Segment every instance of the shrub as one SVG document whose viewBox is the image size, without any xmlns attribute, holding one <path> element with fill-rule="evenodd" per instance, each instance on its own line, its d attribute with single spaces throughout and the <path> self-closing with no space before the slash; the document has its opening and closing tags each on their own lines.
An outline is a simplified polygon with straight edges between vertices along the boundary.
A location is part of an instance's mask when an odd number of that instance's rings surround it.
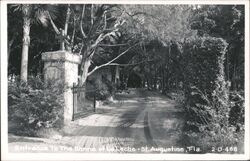
<svg viewBox="0 0 250 161">
<path fill-rule="evenodd" d="M 236 150 L 228 151 L 223 150 L 221 153 L 243 153 L 244 151 L 244 133 L 243 131 L 239 132 L 236 132 L 236 128 L 232 126 L 226 127 L 226 126 L 221 128 L 219 124 L 213 124 L 215 125 L 209 124 L 211 125 L 203 125 L 199 127 L 200 132 L 189 131 L 185 131 L 183 141 L 185 141 L 186 146 L 190 146 L 201 147 L 203 153 L 210 152 L 211 154 L 213 147 L 216 148 L 222 147 L 225 149 L 226 147 L 230 148 L 232 147 L 236 147 L 237 149 Z M 207 126 L 214 126 L 209 128 L 214 130 L 209 130 L 208 131 Z"/>
<path fill-rule="evenodd" d="M 44 84 L 40 77 L 32 77 L 28 79 L 28 83 L 23 82 L 18 79 L 14 81 L 8 83 L 8 119 L 10 124 L 15 125 L 14 127 L 9 127 L 9 132 L 12 132 L 16 134 L 23 135 L 36 135 L 37 130 L 44 128 L 50 128 L 52 127 L 57 128 L 61 127 L 62 123 L 63 101 L 63 95 L 64 85 L 60 83 L 54 84 L 51 80 Z"/>
<path fill-rule="evenodd" d="M 93 97 L 94 93 L 96 95 L 96 99 L 99 100 L 106 100 L 112 96 L 114 94 L 115 88 L 114 84 L 108 80 L 108 79 L 104 78 L 100 81 L 96 80 L 97 81 L 88 81 L 87 87 L 87 91 L 92 91 L 94 88 L 96 91 L 96 93 L 91 92 L 87 92 L 86 95 L 88 97 Z"/>
<path fill-rule="evenodd" d="M 229 104 L 229 92 L 228 87 L 224 78 L 224 62 L 227 44 L 222 38 L 200 37 L 193 39 L 188 39 L 183 47 L 184 55 L 184 60 L 183 64 L 184 68 L 184 86 L 186 99 L 185 106 L 187 122 L 185 135 L 186 134 L 188 141 L 186 144 L 197 146 L 202 146 L 204 151 L 211 151 L 211 147 L 225 146 L 229 146 L 241 144 L 242 138 L 244 136 L 242 132 L 237 133 L 237 128 L 233 125 L 240 120 L 242 120 L 243 112 L 242 98 L 235 94 L 231 95 L 237 103 L 233 106 Z M 239 114 L 240 116 L 235 116 Z"/>
<path fill-rule="evenodd" d="M 184 104 L 185 100 L 185 96 L 183 91 L 179 90 L 172 90 L 168 91 L 165 95 L 171 99 L 175 100 L 176 102 L 180 104 Z"/>
<path fill-rule="evenodd" d="M 200 38 L 201 37 L 193 39 L 187 40 L 184 46 L 184 52 L 185 64 L 184 75 L 185 79 L 184 86 L 186 98 L 186 109 L 188 113 L 192 116 L 190 121 L 196 123 L 200 124 L 219 123 L 221 127 L 223 126 L 227 126 L 228 122 L 228 114 L 229 110 L 228 105 L 228 90 L 224 76 L 224 60 L 227 44 L 224 40 L 219 38 L 206 37 Z"/>
<path fill-rule="evenodd" d="M 244 91 L 233 91 L 231 92 L 230 93 L 230 106 L 229 121 L 230 125 L 235 126 L 237 131 L 242 131 L 244 128 L 244 117 L 245 119 L 244 112 L 245 114 L 244 105 Z"/>
</svg>

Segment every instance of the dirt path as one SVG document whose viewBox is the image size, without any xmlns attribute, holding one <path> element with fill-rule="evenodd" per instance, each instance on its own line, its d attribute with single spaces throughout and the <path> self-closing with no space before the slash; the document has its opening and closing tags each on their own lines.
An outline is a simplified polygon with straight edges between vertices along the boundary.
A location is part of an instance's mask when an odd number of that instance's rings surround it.
<svg viewBox="0 0 250 161">
<path fill-rule="evenodd" d="M 183 124 L 182 117 L 183 113 L 177 103 L 155 92 L 147 91 L 143 89 L 131 89 L 129 93 L 116 94 L 117 99 L 114 103 L 104 106 L 98 108 L 95 114 L 76 120 L 70 126 L 65 127 L 63 136 L 57 140 L 52 141 L 50 140 L 45 140 L 48 144 L 52 144 L 54 146 L 59 146 L 57 151 L 82 152 L 106 152 L 127 153 L 154 152 L 159 153 L 160 151 L 151 150 L 151 147 L 156 148 L 165 148 L 182 147 L 178 141 L 180 137 L 179 135 Z M 13 142 L 9 145 L 14 146 L 16 142 Z M 60 146 L 66 147 L 64 149 L 60 147 Z"/>
</svg>

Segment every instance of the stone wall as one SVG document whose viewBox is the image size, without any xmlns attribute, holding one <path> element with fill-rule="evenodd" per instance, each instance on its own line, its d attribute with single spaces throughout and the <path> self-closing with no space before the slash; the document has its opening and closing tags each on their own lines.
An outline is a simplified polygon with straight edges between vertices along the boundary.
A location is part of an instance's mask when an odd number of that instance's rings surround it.
<svg viewBox="0 0 250 161">
<path fill-rule="evenodd" d="M 79 65 L 81 61 L 81 57 L 78 55 L 65 51 L 55 51 L 53 52 L 46 52 L 42 54 L 42 59 L 44 62 L 44 75 L 45 81 L 52 80 L 56 82 L 61 82 L 65 84 L 66 88 L 65 92 L 64 93 L 64 100 L 65 104 L 64 109 L 64 121 L 67 125 L 72 119 L 73 115 L 73 97 L 72 88 L 74 83 L 78 84 L 78 65 Z"/>
</svg>

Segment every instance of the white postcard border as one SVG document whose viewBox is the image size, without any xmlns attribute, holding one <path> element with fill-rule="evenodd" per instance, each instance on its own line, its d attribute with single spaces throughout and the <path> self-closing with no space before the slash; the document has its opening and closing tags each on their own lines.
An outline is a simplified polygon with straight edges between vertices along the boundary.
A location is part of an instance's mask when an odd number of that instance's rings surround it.
<svg viewBox="0 0 250 161">
<path fill-rule="evenodd" d="M 3 160 L 245 160 L 250 159 L 249 152 L 250 151 L 249 146 L 250 141 L 249 138 L 249 109 L 250 105 L 249 98 L 249 0 L 224 0 L 206 1 L 208 0 L 201 1 L 179 0 L 175 1 L 171 0 L 157 0 L 153 1 L 147 0 L 128 0 L 124 1 L 114 0 L 87 0 L 83 1 L 79 0 L 72 1 L 44 0 L 28 0 L 24 1 L 12 0 L 2 0 L 1 3 L 1 155 Z M 177 154 L 118 154 L 104 153 L 106 154 L 98 153 L 93 154 L 87 153 L 82 154 L 76 153 L 10 153 L 8 150 L 7 118 L 7 53 L 7 31 L 7 4 L 10 3 L 101 3 L 132 4 L 244 4 L 245 6 L 245 115 L 245 154 Z"/>
</svg>

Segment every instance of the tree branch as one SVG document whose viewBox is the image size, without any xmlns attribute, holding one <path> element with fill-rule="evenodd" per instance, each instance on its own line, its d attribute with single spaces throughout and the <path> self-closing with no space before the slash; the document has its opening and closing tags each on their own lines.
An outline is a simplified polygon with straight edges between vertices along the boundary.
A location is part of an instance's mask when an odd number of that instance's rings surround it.
<svg viewBox="0 0 250 161">
<path fill-rule="evenodd" d="M 78 55 L 81 55 L 84 45 L 84 43 L 82 41 L 80 49 L 78 53 Z"/>
<path fill-rule="evenodd" d="M 141 64 L 145 62 L 150 62 L 156 60 L 154 59 L 150 59 L 152 60 L 147 60 L 141 61 L 137 63 L 128 64 L 124 64 L 112 63 L 108 65 L 110 66 L 132 66 Z"/>
<path fill-rule="evenodd" d="M 114 30 L 111 32 L 104 34 L 103 33 L 99 35 L 95 42 L 92 46 L 93 47 L 97 46 L 97 45 L 107 37 L 111 35 L 113 32 L 118 31 L 116 30 L 118 29 Z"/>
<path fill-rule="evenodd" d="M 104 11 L 104 25 L 103 30 L 105 30 L 107 26 L 107 20 L 106 15 L 106 11 Z"/>
<path fill-rule="evenodd" d="M 82 34 L 84 38 L 88 38 L 87 37 L 83 29 L 82 25 L 85 11 L 85 5 L 84 3 L 82 10 L 81 18 L 80 23 L 80 29 Z"/>
<path fill-rule="evenodd" d="M 92 3 L 91 8 L 91 26 L 93 26 L 94 22 L 94 5 Z"/>
<path fill-rule="evenodd" d="M 50 13 L 48 11 L 46 12 L 48 16 L 48 17 L 53 28 L 57 35 L 61 34 L 60 33 L 59 29 L 58 28 L 55 24 L 51 17 Z"/>
<path fill-rule="evenodd" d="M 11 40 L 9 41 L 8 42 L 8 48 L 10 49 L 15 39 L 17 34 L 15 32 L 12 36 Z"/>
<path fill-rule="evenodd" d="M 95 53 L 96 49 L 97 46 L 93 48 L 89 56 L 91 59 Z"/>
<path fill-rule="evenodd" d="M 46 12 L 52 26 L 57 35 L 63 34 L 61 32 L 64 32 L 62 31 L 60 32 L 60 31 L 56 25 L 55 24 L 51 17 L 50 13 L 48 11 Z M 69 41 L 67 40 L 67 36 L 66 38 L 65 36 L 64 41 L 67 45 L 70 45 Z"/>
<path fill-rule="evenodd" d="M 99 43 L 104 40 L 104 39 L 112 34 L 112 32 L 115 32 L 117 29 L 113 31 L 109 33 L 103 34 L 103 33 L 99 35 L 95 42 L 95 43 L 92 44 L 90 48 L 93 49 L 93 53 L 92 51 L 91 54 L 90 53 L 88 57 L 91 57 L 89 58 L 93 57 L 93 56 L 95 53 L 96 48 L 97 48 Z"/>
<path fill-rule="evenodd" d="M 70 12 L 70 4 L 68 4 L 67 10 L 65 23 L 64 30 L 66 36 L 67 36 L 68 28 L 68 27 L 70 16 L 71 12 L 70 14 L 71 10 Z"/>
<path fill-rule="evenodd" d="M 112 47 L 121 46 L 125 46 L 129 44 L 100 44 L 97 46 L 106 47 Z"/>
<path fill-rule="evenodd" d="M 99 66 L 96 66 L 93 70 L 88 73 L 88 76 L 95 72 L 97 69 L 110 65 L 110 64 L 119 58 L 123 55 L 127 53 L 131 48 L 135 47 L 138 43 L 130 47 L 126 50 L 110 61 L 106 63 Z"/>
<path fill-rule="evenodd" d="M 74 14 L 73 23 L 73 31 L 71 40 L 71 44 L 73 47 L 75 36 L 75 32 L 76 28 L 75 30 L 76 24 L 76 16 Z"/>
<path fill-rule="evenodd" d="M 139 15 L 143 15 L 148 16 L 157 20 L 161 23 L 162 23 L 162 20 L 155 16 L 155 15 L 140 11 L 141 12 L 138 12 L 131 14 L 126 11 L 124 11 L 126 14 L 132 18 L 135 16 Z"/>
<path fill-rule="evenodd" d="M 8 52 L 7 50 L 8 55 L 8 59 L 7 59 L 9 63 L 9 57 L 11 52 L 12 46 L 15 40 L 17 34 L 15 32 L 12 36 L 11 40 L 9 41 L 8 42 Z"/>
</svg>

